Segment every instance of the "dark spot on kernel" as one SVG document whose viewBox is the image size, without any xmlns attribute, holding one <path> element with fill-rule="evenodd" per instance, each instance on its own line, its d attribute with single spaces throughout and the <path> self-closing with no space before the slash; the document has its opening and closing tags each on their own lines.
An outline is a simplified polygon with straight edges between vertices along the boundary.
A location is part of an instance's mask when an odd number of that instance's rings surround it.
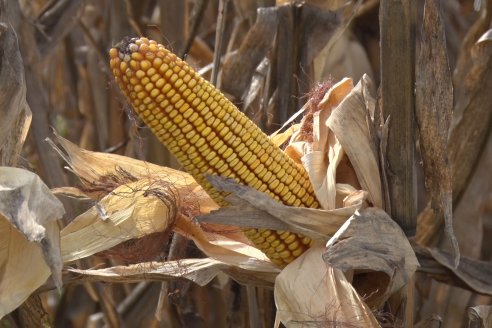
<svg viewBox="0 0 492 328">
<path fill-rule="evenodd" d="M 127 55 L 131 55 L 132 52 L 130 48 L 130 45 L 135 43 L 138 39 L 137 37 L 129 37 L 127 36 L 121 41 L 117 44 L 116 43 L 115 47 L 119 52 L 120 54 Z"/>
</svg>

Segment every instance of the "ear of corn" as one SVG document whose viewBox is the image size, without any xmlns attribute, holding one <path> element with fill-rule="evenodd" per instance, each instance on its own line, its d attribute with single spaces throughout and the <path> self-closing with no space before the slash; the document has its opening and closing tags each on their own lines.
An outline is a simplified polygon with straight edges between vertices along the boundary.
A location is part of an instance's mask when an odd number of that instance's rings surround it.
<svg viewBox="0 0 492 328">
<path fill-rule="evenodd" d="M 144 121 L 163 144 L 175 155 L 186 171 L 192 175 L 218 204 L 225 205 L 224 194 L 214 189 L 205 178 L 203 174 L 213 174 L 233 178 L 240 183 L 253 187 L 288 205 L 307 207 L 319 207 L 308 176 L 304 169 L 298 166 L 276 146 L 269 139 L 259 128 L 242 113 L 220 92 L 191 68 L 188 64 L 169 51 L 163 46 L 145 38 L 127 39 L 110 51 L 110 66 L 119 86 L 140 118 Z M 282 266 L 290 262 L 304 252 L 312 244 L 310 239 L 290 232 L 252 229 L 245 229 L 245 235 L 275 263 Z"/>
</svg>

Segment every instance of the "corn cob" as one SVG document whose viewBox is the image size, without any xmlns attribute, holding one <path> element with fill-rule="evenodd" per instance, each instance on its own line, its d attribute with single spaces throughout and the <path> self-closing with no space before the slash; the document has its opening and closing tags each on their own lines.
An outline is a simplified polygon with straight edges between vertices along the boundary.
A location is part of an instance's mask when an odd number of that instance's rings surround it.
<svg viewBox="0 0 492 328">
<path fill-rule="evenodd" d="M 204 174 L 213 174 L 233 178 L 240 183 L 255 188 L 288 205 L 317 208 L 318 204 L 308 176 L 304 169 L 298 166 L 275 145 L 268 138 L 259 128 L 242 113 L 221 93 L 183 61 L 160 44 L 146 38 L 134 38 L 125 40 L 110 50 L 110 65 L 116 81 L 135 111 L 159 139 L 176 157 L 185 170 L 195 178 L 218 204 L 225 205 L 224 194 L 214 189 L 206 179 Z M 284 266 L 303 253 L 311 244 L 311 239 L 286 231 L 274 231 L 263 229 L 245 229 L 245 235 L 277 265 Z"/>
</svg>

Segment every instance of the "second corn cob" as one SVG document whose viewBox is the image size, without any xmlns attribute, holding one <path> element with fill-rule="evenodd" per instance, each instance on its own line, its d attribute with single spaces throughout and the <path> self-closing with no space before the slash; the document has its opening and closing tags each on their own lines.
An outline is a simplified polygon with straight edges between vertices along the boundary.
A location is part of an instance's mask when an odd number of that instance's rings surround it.
<svg viewBox="0 0 492 328">
<path fill-rule="evenodd" d="M 110 51 L 110 66 L 119 86 L 140 118 L 147 124 L 162 143 L 175 155 L 186 171 L 194 177 L 217 203 L 225 205 L 223 194 L 213 188 L 205 178 L 205 174 L 214 174 L 232 178 L 241 183 L 266 193 L 287 205 L 318 208 L 318 203 L 308 176 L 304 169 L 296 164 L 268 139 L 265 134 L 212 85 L 204 79 L 185 62 L 156 42 L 145 38 L 134 38 L 125 40 Z M 312 244 L 310 239 L 290 232 L 266 230 L 246 229 L 245 235 L 275 263 L 282 266 L 289 263 L 305 251 Z"/>
</svg>

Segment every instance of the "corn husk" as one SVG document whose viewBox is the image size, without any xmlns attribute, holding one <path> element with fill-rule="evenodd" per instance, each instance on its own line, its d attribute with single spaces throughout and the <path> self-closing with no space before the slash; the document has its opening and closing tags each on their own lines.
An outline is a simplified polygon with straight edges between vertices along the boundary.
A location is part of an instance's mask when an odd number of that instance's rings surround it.
<svg viewBox="0 0 492 328">
<path fill-rule="evenodd" d="M 380 327 L 371 311 L 379 308 L 394 293 L 406 285 L 417 268 L 418 263 L 411 246 L 401 229 L 384 211 L 376 208 L 368 208 L 354 214 L 328 242 L 326 248 L 322 246 L 313 247 L 285 268 L 277 277 L 275 284 L 275 299 L 278 311 L 278 319 L 288 327 L 299 327 L 309 325 L 350 325 L 366 327 Z"/>
<path fill-rule="evenodd" d="M 290 143 L 286 149 L 286 153 L 297 161 L 302 163 L 308 172 L 320 204 L 324 209 L 331 210 L 343 206 L 343 200 L 347 195 L 347 186 L 353 190 L 363 189 L 369 193 L 369 199 L 375 206 L 382 207 L 382 190 L 378 164 L 377 155 L 370 130 L 369 119 L 374 101 L 370 96 L 368 88 L 370 81 L 368 77 L 364 76 L 354 89 L 352 79 L 345 78 L 328 90 L 318 107 L 319 111 L 314 113 L 313 124 L 313 141 L 308 141 L 299 133 L 293 135 Z"/>
<path fill-rule="evenodd" d="M 118 283 L 126 283 L 139 282 L 143 280 L 148 281 L 170 281 L 179 278 L 183 278 L 193 282 L 201 286 L 205 286 L 221 273 L 225 273 L 240 283 L 251 284 L 267 288 L 271 288 L 279 271 L 277 267 L 269 271 L 259 271 L 253 272 L 249 270 L 240 269 L 233 265 L 211 258 L 201 258 L 199 259 L 184 259 L 176 261 L 154 262 L 148 262 L 125 266 L 117 266 L 101 269 L 90 269 L 86 270 L 74 269 L 68 269 L 72 279 L 80 280 L 99 281 Z"/>
<path fill-rule="evenodd" d="M 279 268 L 272 264 L 268 258 L 258 249 L 240 240 L 229 238 L 218 233 L 207 233 L 194 224 L 188 219 L 181 216 L 176 225 L 176 231 L 193 240 L 197 246 L 208 256 L 239 268 L 257 271 L 278 272 Z"/>
<path fill-rule="evenodd" d="M 342 271 L 326 264 L 322 258 L 325 249 L 324 245 L 310 249 L 300 257 L 288 265 L 276 278 L 274 292 L 278 319 L 287 327 L 326 326 L 333 326 L 380 327 L 368 307 L 346 278 Z"/>
<path fill-rule="evenodd" d="M 323 257 L 325 262 L 341 270 L 345 273 L 354 276 L 353 281 L 357 281 L 356 288 L 360 295 L 364 295 L 364 300 L 372 309 L 376 309 L 383 305 L 389 297 L 407 284 L 419 265 L 413 249 L 401 228 L 382 209 L 371 207 L 356 212 L 338 231 L 327 244 L 327 250 Z M 363 273 L 363 279 L 357 278 L 358 273 Z"/>
<path fill-rule="evenodd" d="M 65 228 L 61 232 L 61 245 L 63 262 L 68 262 L 80 259 L 111 248 L 126 241 L 143 237 L 152 233 L 165 231 L 171 229 L 176 213 L 176 199 L 169 185 L 163 183 L 159 183 L 152 179 L 143 179 L 132 183 L 121 185 L 101 200 L 98 204 L 76 218 Z"/>
<path fill-rule="evenodd" d="M 60 255 L 58 226 L 56 220 L 60 219 L 64 213 L 63 206 L 36 174 L 22 169 L 10 167 L 0 167 L 0 233 L 1 237 L 0 242 L 0 318 L 12 311 L 24 302 L 29 296 L 33 292 L 46 281 L 51 273 L 56 287 L 61 288 L 61 275 L 62 263 Z"/>
<path fill-rule="evenodd" d="M 414 253 L 404 234 L 398 226 L 383 210 L 383 194 L 379 166 L 374 124 L 372 118 L 374 114 L 374 100 L 370 95 L 370 79 L 364 76 L 354 88 L 352 79 L 344 78 L 328 90 L 313 114 L 312 140 L 303 135 L 303 127 L 294 133 L 285 151 L 298 163 L 302 163 L 308 172 L 321 206 L 327 212 L 347 209 L 364 195 L 373 208 L 362 206 L 350 214 L 351 219 L 339 223 L 330 233 L 332 237 L 326 247 L 312 248 L 285 268 L 275 280 L 275 298 L 278 311 L 278 321 L 289 327 L 313 325 L 351 325 L 367 327 L 380 327 L 370 311 L 377 309 L 408 283 L 418 264 Z M 337 222 L 327 218 L 325 228 Z M 317 231 L 326 231 L 319 225 Z M 305 221 L 311 221 L 308 214 Z M 365 272 L 362 276 L 357 272 Z"/>
<path fill-rule="evenodd" d="M 125 172 L 137 179 L 153 177 L 164 179 L 171 184 L 178 192 L 183 188 L 187 190 L 193 189 L 198 185 L 192 177 L 184 172 L 143 161 L 115 154 L 94 152 L 83 149 L 58 135 L 56 140 L 62 148 L 58 147 L 52 143 L 54 148 L 65 161 L 69 165 L 69 169 L 75 173 L 86 185 L 100 181 L 102 178 L 114 175 L 118 176 Z M 57 189 L 61 192 L 65 189 Z"/>
<path fill-rule="evenodd" d="M 354 169 L 361 188 L 369 193 L 369 199 L 375 207 L 383 208 L 381 180 L 380 177 L 376 150 L 371 136 L 369 124 L 373 123 L 368 121 L 372 110 L 369 106 L 374 102 L 369 95 L 369 88 L 370 82 L 369 78 L 365 75 L 336 108 L 325 122 L 327 126 L 333 133 L 347 155 Z"/>
<path fill-rule="evenodd" d="M 225 198 L 230 205 L 198 217 L 199 222 L 210 222 L 222 224 L 230 224 L 244 228 L 253 227 L 260 229 L 285 230 L 295 232 L 319 241 L 326 242 L 344 224 L 346 220 L 358 210 L 367 207 L 367 192 L 357 192 L 350 190 L 350 197 L 347 197 L 343 207 L 332 210 L 293 207 L 284 205 L 274 200 L 269 196 L 252 188 L 238 184 L 233 180 L 215 176 L 211 176 L 207 179 L 217 189 L 229 193 Z"/>
<path fill-rule="evenodd" d="M 468 308 L 469 327 L 473 327 L 482 328 L 490 327 L 492 324 L 492 306 L 488 305 L 479 305 L 472 307 Z"/>
<path fill-rule="evenodd" d="M 267 280 L 271 285 L 279 269 L 263 253 L 251 245 L 239 229 L 215 224 L 198 225 L 189 218 L 199 214 L 205 214 L 218 207 L 189 174 L 180 171 L 121 156 L 84 150 L 58 136 L 58 140 L 63 149 L 56 149 L 65 158 L 71 169 L 88 185 L 97 185 L 98 181 L 105 181 L 105 177 L 111 176 L 114 183 L 121 183 L 99 201 L 95 200 L 96 204 L 87 211 L 76 218 L 61 231 L 63 261 L 67 262 L 87 257 L 100 252 L 105 251 L 128 240 L 142 237 L 146 235 L 171 229 L 193 240 L 198 247 L 209 257 L 223 264 L 225 268 L 241 269 L 238 279 L 256 281 L 257 274 L 264 274 L 266 279 L 259 279 L 263 285 Z M 57 188 L 58 193 L 79 198 L 101 196 L 100 192 L 86 192 L 71 188 Z M 94 271 L 80 271 L 84 275 L 99 275 Z M 129 176 L 139 180 L 127 183 L 124 178 Z M 238 274 L 233 269 L 230 274 Z"/>
</svg>

